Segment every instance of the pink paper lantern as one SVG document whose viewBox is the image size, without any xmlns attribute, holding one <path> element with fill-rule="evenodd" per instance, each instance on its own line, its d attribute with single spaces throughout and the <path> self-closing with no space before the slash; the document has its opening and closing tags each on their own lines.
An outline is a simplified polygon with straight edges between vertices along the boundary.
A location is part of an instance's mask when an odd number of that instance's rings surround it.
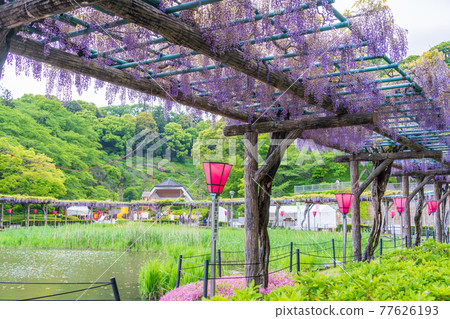
<svg viewBox="0 0 450 319">
<path fill-rule="evenodd" d="M 168 210 L 168 214 L 170 215 L 171 214 L 171 210 Z"/>
<path fill-rule="evenodd" d="M 36 214 L 37 213 L 37 209 L 33 209 L 33 213 Z"/>
<path fill-rule="evenodd" d="M 313 211 L 313 216 L 315 217 L 317 213 L 317 211 Z"/>
<path fill-rule="evenodd" d="M 398 197 L 400 198 L 393 198 L 393 201 L 396 207 L 398 213 L 400 213 L 400 214 L 404 212 L 404 210 L 407 198 L 403 197 Z"/>
<path fill-rule="evenodd" d="M 281 211 L 280 214 L 282 216 L 284 216 L 284 211 Z"/>
<path fill-rule="evenodd" d="M 428 212 L 431 216 L 431 214 L 436 212 L 438 204 L 438 201 L 427 201 L 428 208 Z"/>
<path fill-rule="evenodd" d="M 225 163 L 208 162 L 204 162 L 203 164 L 205 175 L 207 185 L 209 193 L 221 194 L 223 190 L 230 172 L 232 167 L 233 166 Z"/>
<path fill-rule="evenodd" d="M 394 218 L 395 216 L 395 212 L 393 211 L 391 211 L 391 217 Z"/>
<path fill-rule="evenodd" d="M 224 212 L 226 217 L 227 214 L 227 211 Z"/>
<path fill-rule="evenodd" d="M 12 209 L 9 209 L 7 210 L 10 215 L 12 213 Z"/>
<path fill-rule="evenodd" d="M 348 214 L 350 210 L 351 205 L 353 200 L 353 194 L 335 194 L 336 199 L 339 207 L 340 212 L 343 214 Z"/>
<path fill-rule="evenodd" d="M 196 216 L 198 213 L 198 211 L 195 211 Z"/>
<path fill-rule="evenodd" d="M 57 213 L 56 209 L 54 212 L 53 210 L 53 214 L 56 215 Z"/>
</svg>

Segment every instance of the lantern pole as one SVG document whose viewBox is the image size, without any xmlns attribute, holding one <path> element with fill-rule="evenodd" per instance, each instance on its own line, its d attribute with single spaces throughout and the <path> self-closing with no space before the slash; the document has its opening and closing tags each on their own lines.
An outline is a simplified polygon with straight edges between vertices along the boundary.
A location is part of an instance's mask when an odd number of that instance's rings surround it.
<svg viewBox="0 0 450 319">
<path fill-rule="evenodd" d="M 233 202 L 233 197 L 235 192 L 234 191 L 230 191 L 231 203 L 231 227 L 233 227 L 234 223 L 233 221 L 234 219 Z"/>
<path fill-rule="evenodd" d="M 345 266 L 346 262 L 346 255 L 347 237 L 347 220 L 346 215 L 348 214 L 343 214 L 343 263 Z"/>
<path fill-rule="evenodd" d="M 218 237 L 218 213 L 219 207 L 218 198 L 218 194 L 214 193 L 210 193 L 212 201 L 211 210 L 211 249 L 211 270 L 210 293 L 210 298 L 214 297 L 216 284 L 215 280 L 216 270 L 216 245 Z"/>
<path fill-rule="evenodd" d="M 404 214 L 400 213 L 400 217 L 401 221 L 400 222 L 401 226 L 400 224 L 401 228 L 401 243 L 402 249 L 404 248 L 404 244 L 403 231 L 403 215 Z"/>
</svg>

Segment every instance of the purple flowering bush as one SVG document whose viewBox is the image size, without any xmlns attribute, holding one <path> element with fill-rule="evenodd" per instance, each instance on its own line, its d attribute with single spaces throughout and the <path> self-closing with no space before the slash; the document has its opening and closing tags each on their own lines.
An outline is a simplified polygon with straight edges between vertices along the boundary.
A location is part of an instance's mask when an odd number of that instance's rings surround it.
<svg viewBox="0 0 450 319">
<path fill-rule="evenodd" d="M 203 281 L 198 281 L 196 282 L 190 283 L 170 291 L 160 298 L 161 301 L 198 301 L 202 300 L 203 290 Z M 227 299 L 236 295 L 236 290 L 241 290 L 245 288 L 245 278 L 237 278 L 223 277 L 220 279 L 216 280 L 216 288 L 217 292 L 216 295 Z M 268 294 L 276 288 L 288 286 L 294 286 L 295 276 L 292 274 L 285 272 L 281 272 L 277 273 L 269 274 L 269 283 L 267 288 L 260 288 L 259 291 L 262 295 Z"/>
</svg>

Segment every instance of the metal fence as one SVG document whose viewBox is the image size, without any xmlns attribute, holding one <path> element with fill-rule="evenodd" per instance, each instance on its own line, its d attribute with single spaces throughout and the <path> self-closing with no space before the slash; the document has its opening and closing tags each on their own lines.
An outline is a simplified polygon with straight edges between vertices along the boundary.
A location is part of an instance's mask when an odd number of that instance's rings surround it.
<svg viewBox="0 0 450 319">
<path fill-rule="evenodd" d="M 269 276 L 274 273 L 284 271 L 298 274 L 302 271 L 313 269 L 325 269 L 335 267 L 344 263 L 344 259 L 349 263 L 355 259 L 361 259 L 362 256 L 354 256 L 351 251 L 347 251 L 345 258 L 343 257 L 342 240 L 333 239 L 328 241 L 309 243 L 296 243 L 292 242 L 288 244 L 271 248 L 271 252 L 274 252 L 269 261 Z M 180 287 L 181 281 L 183 276 L 189 277 L 191 281 L 203 281 L 203 297 L 208 297 L 208 284 L 209 280 L 223 281 L 229 280 L 253 278 L 241 274 L 245 273 L 245 266 L 250 265 L 245 262 L 244 251 L 230 251 L 226 252 L 219 249 L 216 258 L 216 264 L 211 264 L 209 258 L 209 254 L 190 256 L 179 255 L 177 274 L 176 288 Z M 381 258 L 384 252 L 405 246 L 405 242 L 399 237 L 385 237 L 381 239 L 372 259 Z M 210 277 L 210 271 L 211 267 L 216 267 L 216 277 Z"/>
<path fill-rule="evenodd" d="M 114 298 L 115 299 L 106 299 L 102 300 L 96 299 L 88 299 L 91 301 L 121 301 L 118 288 L 115 277 L 111 277 L 109 282 L 94 282 L 96 283 L 89 282 L 67 283 L 53 283 L 31 282 L 0 282 L 0 284 L 7 285 L 19 285 L 23 286 L 30 285 L 62 286 L 86 286 L 88 287 L 72 290 L 49 294 L 38 296 L 22 299 L 0 299 L 0 301 L 49 301 L 53 300 L 64 301 L 74 301 L 79 299 L 59 299 L 59 297 L 73 294 L 78 293 L 83 293 L 88 291 L 107 287 L 111 286 Z"/>
</svg>

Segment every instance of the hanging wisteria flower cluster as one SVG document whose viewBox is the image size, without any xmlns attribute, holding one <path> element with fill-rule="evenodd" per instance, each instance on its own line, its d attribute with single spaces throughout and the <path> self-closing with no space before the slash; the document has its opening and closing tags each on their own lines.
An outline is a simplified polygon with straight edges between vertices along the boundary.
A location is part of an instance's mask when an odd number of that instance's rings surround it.
<svg viewBox="0 0 450 319">
<path fill-rule="evenodd" d="M 255 61 L 259 66 L 286 76 L 292 83 L 301 83 L 305 96 L 282 92 L 267 83 L 256 79 L 187 48 L 172 44 L 152 31 L 130 23 L 124 19 L 90 7 L 78 9 L 70 13 L 53 16 L 22 27 L 18 35 L 43 43 L 47 54 L 54 48 L 76 55 L 87 62 L 95 61 L 101 67 L 119 69 L 132 74 L 137 81 L 154 81 L 166 91 L 166 114 L 185 100 L 205 99 L 221 109 L 237 110 L 246 116 L 249 122 L 259 119 L 292 119 L 329 115 L 343 109 L 346 113 L 377 112 L 377 125 L 390 134 L 394 142 L 399 130 L 390 128 L 406 121 L 422 124 L 432 129 L 443 129 L 450 126 L 449 97 L 450 78 L 448 69 L 438 54 L 427 55 L 411 69 L 411 78 L 399 68 L 398 64 L 405 57 L 407 48 L 406 31 L 396 25 L 390 10 L 376 1 L 361 2 L 350 15 L 342 16 L 332 6 L 334 0 L 222 0 L 202 2 L 188 10 L 180 10 L 180 5 L 190 1 L 162 0 L 157 7 L 200 33 L 214 55 L 221 56 L 231 52 L 239 52 L 246 61 Z M 47 78 L 47 94 L 57 93 L 60 99 L 71 100 L 73 86 L 80 94 L 94 84 L 95 90 L 107 86 L 107 100 L 112 104 L 117 97 L 124 103 L 128 100 L 143 103 L 153 102 L 154 97 L 67 71 L 43 66 L 39 63 L 17 56 L 9 56 L 8 63 L 15 63 L 17 73 L 32 74 L 36 79 Z M 356 153 L 367 144 L 367 138 L 372 135 L 372 126 L 359 128 L 342 128 L 305 132 L 302 137 L 322 145 Z M 201 111 L 188 107 L 189 112 L 201 117 Z M 388 85 L 396 79 L 401 85 Z"/>
</svg>

